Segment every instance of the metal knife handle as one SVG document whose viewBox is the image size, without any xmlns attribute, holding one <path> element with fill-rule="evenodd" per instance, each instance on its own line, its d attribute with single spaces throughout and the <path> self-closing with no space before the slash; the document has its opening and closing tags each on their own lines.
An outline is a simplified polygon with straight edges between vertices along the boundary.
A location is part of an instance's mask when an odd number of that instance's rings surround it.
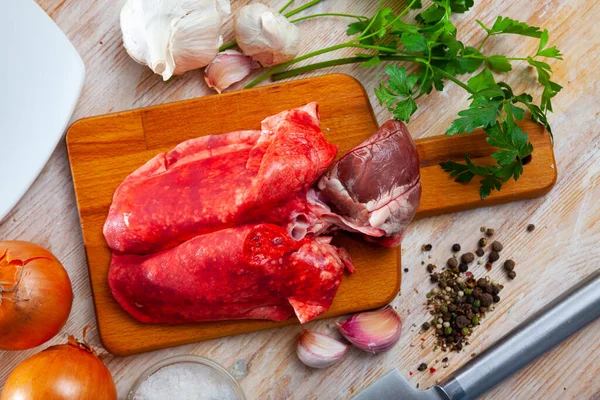
<svg viewBox="0 0 600 400">
<path fill-rule="evenodd" d="M 436 388 L 440 392 L 449 400 L 473 399 L 489 390 L 496 385 L 600 316 L 600 270 L 599 269 L 577 285 L 561 295 L 504 336 L 498 341 L 479 355 L 468 362 Z"/>
</svg>

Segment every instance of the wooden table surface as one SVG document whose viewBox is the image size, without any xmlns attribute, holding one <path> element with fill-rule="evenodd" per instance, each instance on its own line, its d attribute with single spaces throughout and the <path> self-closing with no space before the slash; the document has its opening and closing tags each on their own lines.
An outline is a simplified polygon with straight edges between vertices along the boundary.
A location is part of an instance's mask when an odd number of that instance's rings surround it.
<svg viewBox="0 0 600 400">
<path fill-rule="evenodd" d="M 479 43 L 483 35 L 474 19 L 491 25 L 498 14 L 518 19 L 549 29 L 552 44 L 564 51 L 565 61 L 552 62 L 556 80 L 565 87 L 554 103 L 555 114 L 550 118 L 555 134 L 558 181 L 553 190 L 544 198 L 421 220 L 413 223 L 407 233 L 402 252 L 404 273 L 401 294 L 393 303 L 405 321 L 401 341 L 389 352 L 374 356 L 353 349 L 340 364 L 325 370 L 309 370 L 296 359 L 294 341 L 303 327 L 294 326 L 210 341 L 124 358 L 113 357 L 104 351 L 95 331 L 88 336 L 113 374 L 120 398 L 124 398 L 136 377 L 151 364 L 170 356 L 189 353 L 204 356 L 236 370 L 249 399 L 346 399 L 395 366 L 413 383 L 425 388 L 443 378 L 545 304 L 597 268 L 600 261 L 600 135 L 600 84 L 597 75 L 600 65 L 600 6 L 593 0 L 516 0 L 512 1 L 481 1 L 467 14 L 456 18 L 460 40 Z M 122 46 L 118 17 L 123 1 L 37 0 L 64 31 L 80 53 L 86 65 L 86 82 L 73 119 L 212 94 L 205 86 L 200 70 L 191 72 L 168 83 L 128 58 Z M 417 327 L 429 318 L 423 306 L 424 295 L 431 287 L 422 261 L 443 262 L 455 241 L 474 249 L 482 225 L 495 228 L 506 249 L 501 255 L 516 260 L 517 280 L 506 283 L 501 302 L 472 336 L 472 343 L 461 354 L 433 352 L 433 336 L 421 334 Z M 0 225 L 0 238 L 30 240 L 48 247 L 63 263 L 71 276 L 75 297 L 72 313 L 63 331 L 48 344 L 24 352 L 0 352 L 0 386 L 17 363 L 51 344 L 64 342 L 67 334 L 79 335 L 86 323 L 96 326 L 82 238 L 64 140 L 26 195 Z M 596 322 L 483 396 L 487 399 L 581 399 L 600 398 L 600 321 Z M 420 100 L 420 110 L 408 126 L 415 138 L 442 134 L 457 112 L 468 103 L 464 90 L 450 84 L 445 91 Z M 346 20 L 329 19 L 302 23 L 304 52 L 343 40 Z M 363 69 L 355 65 L 335 68 L 358 78 L 369 92 L 380 124 L 391 116 L 378 103 L 372 92 L 382 75 L 383 67 Z M 315 7 L 314 12 L 343 12 L 370 16 L 378 1 L 327 0 Z M 518 56 L 531 53 L 537 45 L 533 40 L 512 37 L 491 39 L 484 50 Z M 539 93 L 532 70 L 519 63 L 507 81 L 517 90 Z M 306 328 L 333 333 L 331 319 L 309 323 Z M 415 371 L 421 361 L 439 369 L 433 374 Z M 501 267 L 496 267 L 488 274 L 501 282 L 507 281 Z M 432 260 L 421 252 L 422 243 L 433 243 Z M 531 234 L 524 231 L 529 222 L 538 228 Z M 441 358 L 449 357 L 449 368 L 442 368 Z M 234 1 L 234 9 L 247 1 Z M 483 275 L 482 266 L 473 269 Z M 285 1 L 272 1 L 278 7 Z"/>
</svg>

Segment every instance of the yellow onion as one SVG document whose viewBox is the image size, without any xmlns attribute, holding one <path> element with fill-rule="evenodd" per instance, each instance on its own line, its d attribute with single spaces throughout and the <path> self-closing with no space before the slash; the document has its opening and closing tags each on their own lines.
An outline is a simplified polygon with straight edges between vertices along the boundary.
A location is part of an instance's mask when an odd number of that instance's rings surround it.
<svg viewBox="0 0 600 400">
<path fill-rule="evenodd" d="M 70 336 L 67 344 L 52 346 L 20 363 L 9 376 L 0 395 L 0 400 L 69 400 L 73 399 L 116 400 L 117 396 L 116 388 L 110 373 L 103 363 L 98 359 L 94 350 L 86 343 L 77 342 L 74 337 Z"/>
<path fill-rule="evenodd" d="M 340 323 L 336 324 L 344 337 L 354 345 L 362 350 L 373 353 L 379 353 L 390 349 L 399 340 L 401 332 L 401 318 L 390 305 L 381 310 L 359 313 Z"/>
<path fill-rule="evenodd" d="M 54 337 L 64 325 L 70 313 L 73 298 L 71 284 L 67 273 L 61 264 L 52 253 L 42 247 L 32 243 L 23 241 L 0 241 L 0 350 L 20 350 L 32 348 L 42 344 Z"/>
</svg>

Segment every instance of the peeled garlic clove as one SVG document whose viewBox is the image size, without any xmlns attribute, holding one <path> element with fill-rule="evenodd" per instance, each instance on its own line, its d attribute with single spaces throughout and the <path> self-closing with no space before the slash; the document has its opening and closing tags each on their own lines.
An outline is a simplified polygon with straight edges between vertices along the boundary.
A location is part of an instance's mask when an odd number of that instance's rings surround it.
<svg viewBox="0 0 600 400">
<path fill-rule="evenodd" d="M 390 305 L 385 308 L 377 311 L 359 313 L 354 315 L 345 321 L 336 324 L 345 338 L 360 349 L 375 354 L 388 350 L 397 342 L 400 337 L 401 331 L 401 318 Z"/>
<path fill-rule="evenodd" d="M 239 52 L 234 50 L 226 50 L 217 55 L 205 69 L 204 74 L 204 78 L 208 86 L 220 93 L 233 84 L 240 81 L 249 75 L 255 64 L 250 57 L 246 56 Z"/>
<path fill-rule="evenodd" d="M 350 346 L 340 342 L 325 334 L 307 330 L 304 330 L 297 341 L 297 354 L 300 360 L 306 365 L 313 368 L 325 368 L 339 361 L 349 350 Z"/>
<path fill-rule="evenodd" d="M 262 65 L 268 67 L 288 61 L 294 58 L 299 51 L 300 37 L 300 29 L 291 23 L 282 15 L 275 10 L 261 3 L 253 3 L 240 8 L 234 16 L 234 31 L 237 42 L 244 54 L 252 57 Z"/>
<path fill-rule="evenodd" d="M 149 66 L 156 73 L 162 75 L 163 79 L 167 80 L 174 74 L 180 74 L 193 69 L 204 67 L 215 57 L 222 42 L 220 34 L 224 14 L 229 12 L 229 0 L 198 0 L 192 1 L 170 0 L 127 0 L 121 11 L 120 20 L 124 46 L 129 55 L 138 63 Z"/>
</svg>

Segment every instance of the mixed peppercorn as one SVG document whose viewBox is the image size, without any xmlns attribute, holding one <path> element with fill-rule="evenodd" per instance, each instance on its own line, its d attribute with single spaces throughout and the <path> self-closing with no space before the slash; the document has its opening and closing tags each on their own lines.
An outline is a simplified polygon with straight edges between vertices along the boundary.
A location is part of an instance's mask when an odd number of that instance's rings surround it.
<svg viewBox="0 0 600 400">
<path fill-rule="evenodd" d="M 500 301 L 499 294 L 503 288 L 501 284 L 491 281 L 489 277 L 476 278 L 469 270 L 478 257 L 477 264 L 485 263 L 485 268 L 490 271 L 494 263 L 500 259 L 500 254 L 504 248 L 503 244 L 497 240 L 490 239 L 495 235 L 495 229 L 482 227 L 480 231 L 484 234 L 477 242 L 477 250 L 460 254 L 462 247 L 459 243 L 452 244 L 451 250 L 455 254 L 446 261 L 446 266 L 437 271 L 438 267 L 431 263 L 426 266 L 431 282 L 437 285 L 427 295 L 426 305 L 433 319 L 422 324 L 422 329 L 427 331 L 433 328 L 437 339 L 436 345 L 444 350 L 459 351 L 468 343 L 468 339 L 474 328 L 478 326 L 487 313 L 494 310 L 494 304 Z M 512 259 L 507 259 L 503 265 L 508 277 L 513 280 L 516 276 L 515 263 Z M 430 251 L 432 247 L 431 243 L 421 247 L 423 251 Z M 426 364 L 421 364 L 417 370 L 427 370 Z M 483 258 L 486 253 L 485 248 L 489 245 L 487 260 Z"/>
</svg>

